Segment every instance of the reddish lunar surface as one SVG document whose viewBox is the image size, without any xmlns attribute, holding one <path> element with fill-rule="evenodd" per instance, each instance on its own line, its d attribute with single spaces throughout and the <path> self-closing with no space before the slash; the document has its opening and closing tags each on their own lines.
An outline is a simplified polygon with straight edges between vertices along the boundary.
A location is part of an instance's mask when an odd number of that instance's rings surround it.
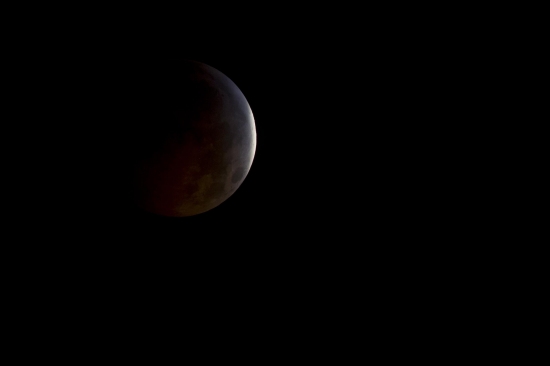
<svg viewBox="0 0 550 366">
<path fill-rule="evenodd" d="M 196 215 L 215 208 L 231 196 L 239 187 L 249 172 L 256 150 L 256 130 L 252 111 L 244 95 L 230 79 L 218 70 L 205 64 L 185 60 L 157 65 L 150 83 L 151 96 L 150 107 L 145 107 L 139 127 L 139 153 L 133 167 L 133 200 L 138 207 L 148 212 L 164 216 L 181 217 Z"/>
</svg>

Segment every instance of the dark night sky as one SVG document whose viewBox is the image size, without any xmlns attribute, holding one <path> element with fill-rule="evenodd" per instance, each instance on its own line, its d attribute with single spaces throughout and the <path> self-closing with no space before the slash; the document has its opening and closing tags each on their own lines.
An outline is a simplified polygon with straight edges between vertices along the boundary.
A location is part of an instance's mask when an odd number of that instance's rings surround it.
<svg viewBox="0 0 550 366">
<path fill-rule="evenodd" d="M 313 7 L 300 13 L 283 6 L 279 12 L 292 14 L 264 27 L 223 15 L 232 22 L 226 29 L 211 30 L 210 11 L 199 28 L 166 33 L 163 37 L 142 37 L 130 28 L 98 35 L 101 25 L 95 19 L 87 37 L 62 26 L 59 36 L 33 30 L 30 42 L 14 42 L 23 51 L 6 53 L 15 65 L 4 71 L 16 79 L 10 96 L 18 102 L 13 124 L 21 130 L 3 136 L 16 145 L 7 156 L 17 171 L 3 178 L 17 187 L 4 192 L 17 202 L 13 216 L 23 224 L 3 248 L 20 253 L 2 256 L 16 268 L 8 277 L 31 277 L 18 291 L 31 294 L 33 308 L 49 302 L 61 310 L 76 308 L 76 320 L 101 318 L 100 308 L 117 319 L 99 330 L 106 335 L 126 317 L 130 330 L 141 328 L 143 317 L 187 331 L 178 321 L 200 320 L 203 333 L 222 326 L 221 338 L 232 339 L 240 329 L 259 342 L 301 346 L 312 330 L 330 339 L 370 328 L 371 320 L 381 322 L 385 332 L 403 334 L 389 322 L 424 321 L 415 307 L 428 314 L 460 299 L 452 282 L 470 268 L 449 269 L 468 243 L 477 243 L 474 235 L 453 246 L 476 219 L 459 209 L 469 197 L 467 188 L 476 189 L 477 181 L 460 172 L 467 167 L 456 163 L 469 147 L 455 141 L 457 132 L 478 135 L 476 114 L 465 115 L 471 89 L 459 87 L 470 74 L 456 61 L 460 54 L 438 25 L 423 24 L 403 8 L 400 20 L 395 16 L 398 5 L 390 4 L 386 19 L 373 9 L 365 12 L 346 8 L 342 15 L 316 14 Z M 191 59 L 211 65 L 232 79 L 247 98 L 256 120 L 257 150 L 249 175 L 231 198 L 209 212 L 189 218 L 164 218 L 135 211 L 127 204 L 129 168 L 136 128 L 143 130 L 145 117 L 154 111 L 149 102 L 158 94 L 150 73 L 167 58 Z M 344 324 L 355 329 L 331 332 L 330 327 Z M 407 327 L 406 338 L 425 324 Z M 262 332 L 273 333 L 277 341 L 263 340 Z M 186 10 L 176 24 L 196 15 Z M 445 310 L 444 319 L 456 317 L 457 312 Z M 58 300 L 54 287 L 71 301 Z M 81 304 L 92 304 L 92 311 L 81 309 Z M 237 23 L 243 27 L 242 33 L 232 30 Z M 259 23 L 272 13 L 256 17 Z M 39 316 L 57 319 L 44 312 Z"/>
</svg>

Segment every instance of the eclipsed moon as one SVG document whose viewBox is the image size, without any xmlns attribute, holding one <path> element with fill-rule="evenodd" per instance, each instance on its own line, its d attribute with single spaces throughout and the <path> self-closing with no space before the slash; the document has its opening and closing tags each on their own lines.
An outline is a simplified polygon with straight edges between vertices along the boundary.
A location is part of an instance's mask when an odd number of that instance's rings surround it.
<svg viewBox="0 0 550 366">
<path fill-rule="evenodd" d="M 134 201 L 141 209 L 159 215 L 177 217 L 192 216 L 215 208 L 231 196 L 240 186 L 250 170 L 256 149 L 256 129 L 252 111 L 245 97 L 232 80 L 218 70 L 203 63 L 181 60 L 176 62 L 172 61 L 159 65 L 150 87 L 152 96 L 151 107 L 144 108 L 144 116 L 138 143 L 141 147 L 133 169 Z"/>
</svg>

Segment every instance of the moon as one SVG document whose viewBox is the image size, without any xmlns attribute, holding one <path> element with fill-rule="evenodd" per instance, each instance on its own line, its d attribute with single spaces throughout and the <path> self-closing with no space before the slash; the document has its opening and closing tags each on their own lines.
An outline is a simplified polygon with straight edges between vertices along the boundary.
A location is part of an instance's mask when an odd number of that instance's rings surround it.
<svg viewBox="0 0 550 366">
<path fill-rule="evenodd" d="M 203 63 L 189 60 L 172 60 L 156 65 L 148 83 L 150 99 L 145 101 L 136 146 L 136 157 L 133 167 L 133 202 L 141 209 L 157 215 L 173 217 L 185 217 L 200 214 L 215 208 L 230 197 L 240 186 L 250 170 L 256 150 L 256 129 L 252 111 L 247 100 L 236 84 L 220 71 Z"/>
</svg>

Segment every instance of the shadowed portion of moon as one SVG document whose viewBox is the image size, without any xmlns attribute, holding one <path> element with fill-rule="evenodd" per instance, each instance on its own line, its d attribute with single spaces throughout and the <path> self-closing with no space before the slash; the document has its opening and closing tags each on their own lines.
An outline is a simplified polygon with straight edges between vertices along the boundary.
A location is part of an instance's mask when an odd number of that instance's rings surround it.
<svg viewBox="0 0 550 366">
<path fill-rule="evenodd" d="M 154 68 L 147 81 L 149 100 L 145 100 L 135 141 L 136 149 L 133 172 L 133 201 L 140 209 L 159 215 L 177 217 L 191 216 L 205 212 L 219 205 L 233 194 L 244 180 L 252 164 L 256 146 L 256 133 L 253 115 L 247 100 L 239 89 L 227 76 L 210 66 L 194 61 L 172 60 L 149 66 Z"/>
</svg>

